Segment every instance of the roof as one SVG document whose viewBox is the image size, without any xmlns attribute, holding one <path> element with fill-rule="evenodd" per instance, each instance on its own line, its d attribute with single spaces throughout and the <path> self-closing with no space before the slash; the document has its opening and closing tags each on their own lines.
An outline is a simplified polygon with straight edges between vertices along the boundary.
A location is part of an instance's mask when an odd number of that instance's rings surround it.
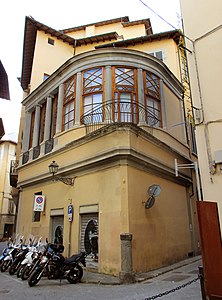
<svg viewBox="0 0 222 300">
<path fill-rule="evenodd" d="M 92 23 L 85 25 L 83 25 L 79 26 L 66 29 L 61 30 L 61 32 L 67 33 L 76 31 L 83 30 L 87 27 L 89 26 L 93 26 L 93 25 L 97 27 L 106 25 L 120 22 L 129 22 L 129 17 L 127 16 L 123 17 L 107 20 L 105 21 L 95 22 L 97 23 Z"/>
<path fill-rule="evenodd" d="M 101 45 L 95 47 L 95 49 L 101 48 L 112 47 L 126 47 L 138 43 L 142 43 L 165 38 L 173 38 L 178 44 L 180 34 L 178 30 L 171 31 L 155 34 L 152 33 L 152 29 L 150 19 L 146 19 L 134 21 L 130 22 L 128 17 L 123 17 L 80 26 L 62 30 L 56 30 L 35 20 L 34 18 L 30 17 L 26 17 L 25 26 L 23 49 L 23 59 L 22 64 L 21 85 L 24 91 L 27 89 L 30 82 L 35 45 L 37 30 L 43 31 L 48 34 L 74 47 L 84 45 L 100 42 L 110 41 L 118 39 L 118 34 L 115 32 L 104 33 L 99 35 L 75 39 L 67 35 L 66 33 L 83 29 L 88 26 L 92 25 L 99 26 L 121 22 L 124 27 L 132 26 L 140 24 L 144 24 L 146 31 L 146 35 L 140 37 L 124 40 L 109 43 Z"/>
<path fill-rule="evenodd" d="M 35 45 L 37 30 L 41 30 L 51 35 L 52 36 L 62 40 L 72 45 L 74 45 L 74 39 L 66 35 L 61 32 L 54 29 L 35 20 L 34 18 L 30 17 L 26 17 L 25 24 L 24 40 L 23 47 L 23 59 L 22 66 L 21 85 L 23 89 L 23 90 L 27 89 L 30 82 L 31 73 L 32 69 L 32 64 L 34 53 Z"/>
<path fill-rule="evenodd" d="M 0 141 L 1 139 L 4 135 L 5 134 L 3 122 L 1 117 L 0 120 Z"/>
<path fill-rule="evenodd" d="M 8 77 L 3 65 L 0 59 L 0 98 L 1 98 L 5 99 L 10 100 L 9 87 L 8 81 Z"/>
<path fill-rule="evenodd" d="M 33 58 L 34 54 L 37 30 L 43 31 L 48 34 L 70 45 L 75 46 L 87 45 L 88 43 L 101 42 L 109 41 L 114 39 L 116 40 L 119 35 L 115 32 L 106 33 L 94 36 L 87 37 L 79 39 L 75 39 L 67 35 L 61 31 L 56 30 L 35 20 L 34 18 L 30 17 L 26 17 L 25 26 L 24 38 L 23 47 L 23 59 L 22 64 L 21 85 L 24 91 L 27 89 L 30 82 L 32 67 Z M 112 22 L 111 21 L 103 21 L 106 22 Z M 124 19 L 125 20 L 126 16 Z M 98 22 L 101 23 L 103 22 Z"/>
<path fill-rule="evenodd" d="M 178 30 L 172 30 L 174 31 L 169 31 L 155 34 L 151 34 L 147 36 L 143 36 L 125 40 L 118 41 L 106 44 L 101 45 L 94 47 L 97 49 L 101 48 L 118 47 L 126 47 L 132 45 L 138 44 L 142 44 L 145 42 L 151 42 L 155 40 L 159 40 L 163 39 L 172 38 L 178 45 L 179 43 L 179 39 L 181 35 L 181 32 Z"/>
</svg>

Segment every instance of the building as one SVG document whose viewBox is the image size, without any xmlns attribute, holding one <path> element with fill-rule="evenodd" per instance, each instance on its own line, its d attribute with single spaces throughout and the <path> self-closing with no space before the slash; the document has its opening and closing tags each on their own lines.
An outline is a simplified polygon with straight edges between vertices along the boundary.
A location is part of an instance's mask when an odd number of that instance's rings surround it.
<svg viewBox="0 0 222 300">
<path fill-rule="evenodd" d="M 0 140 L 0 239 L 11 237 L 14 232 L 14 227 L 16 207 L 12 195 L 12 188 L 10 184 L 10 175 L 11 163 L 15 161 L 16 153 L 16 143 L 8 140 Z"/>
<path fill-rule="evenodd" d="M 190 136 L 186 123 L 186 114 L 181 79 L 179 46 L 181 42 L 181 34 L 178 30 L 153 34 L 150 19 L 129 22 L 128 16 L 58 31 L 27 16 L 25 28 L 23 60 L 21 83 L 24 91 L 23 110 L 21 125 L 22 148 L 18 150 L 19 158 L 18 176 L 19 202 L 17 232 L 26 236 L 30 234 L 37 236 L 48 237 L 50 241 L 62 242 L 68 255 L 85 249 L 98 263 L 99 272 L 117 274 L 122 271 L 122 237 L 125 232 L 129 239 L 132 252 L 132 271 L 139 272 L 154 269 L 171 263 L 198 252 L 198 238 L 196 222 L 196 189 L 194 171 L 188 169 L 180 170 L 179 176 L 175 176 L 175 159 L 182 164 L 190 164 L 198 158 L 192 151 Z"/>
<path fill-rule="evenodd" d="M 222 3 L 218 0 L 214 0 L 212 5 L 207 2 L 203 4 L 200 0 L 194 2 L 181 0 L 181 7 L 184 24 L 184 33 L 186 37 L 186 46 L 189 51 L 187 53 L 189 68 L 191 88 L 195 117 L 196 137 L 202 185 L 203 199 L 210 201 L 216 201 L 218 205 L 221 227 L 222 221 L 221 188 L 222 182 L 222 142 L 220 138 L 220 133 L 222 129 L 222 105 L 220 99 L 220 82 L 221 84 L 220 67 L 222 61 L 220 53 L 222 32 L 220 12 L 222 7 Z M 195 10 L 195 15 L 190 12 Z"/>
<path fill-rule="evenodd" d="M 222 29 L 220 12 L 222 8 L 222 3 L 218 0 L 204 2 L 199 0 L 194 2 L 181 0 L 181 7 L 184 26 L 184 31 L 190 78 L 191 91 L 195 121 L 197 148 L 202 185 L 203 201 L 197 204 L 198 220 L 200 232 L 200 241 L 203 264 L 203 284 L 206 297 L 210 299 L 216 298 L 218 299 L 222 298 L 222 248 L 221 239 L 222 211 L 221 196 L 222 174 L 222 142 L 220 137 L 222 128 L 222 109 L 220 89 L 221 79 L 221 70 L 222 61 L 221 57 L 222 33 Z"/>
</svg>

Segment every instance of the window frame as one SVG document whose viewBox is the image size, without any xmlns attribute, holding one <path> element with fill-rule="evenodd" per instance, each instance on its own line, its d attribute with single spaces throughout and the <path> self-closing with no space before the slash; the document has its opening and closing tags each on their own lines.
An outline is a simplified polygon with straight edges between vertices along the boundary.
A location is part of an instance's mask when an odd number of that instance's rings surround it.
<svg viewBox="0 0 222 300">
<path fill-rule="evenodd" d="M 149 111 L 149 107 L 148 103 L 149 99 L 155 103 L 157 104 L 158 109 L 153 107 L 150 107 L 151 111 L 152 109 L 155 116 L 157 110 L 158 114 L 158 118 L 159 120 L 158 125 L 155 124 L 151 126 L 153 127 L 162 128 L 162 115 L 161 100 L 160 81 L 160 77 L 155 74 L 154 73 L 144 69 L 143 74 L 144 94 L 144 105 L 146 109 L 146 122 L 149 126 L 149 117 L 148 113 Z M 149 73 L 150 78 L 154 78 L 154 80 L 150 80 L 149 82 L 152 89 L 151 88 L 149 89 L 147 85 L 147 76 Z M 157 80 L 158 84 L 157 85 L 151 84 Z M 157 90 L 156 88 L 157 86 Z"/>
<path fill-rule="evenodd" d="M 91 112 L 98 107 L 103 105 L 104 101 L 104 68 L 103 66 L 100 66 L 96 67 L 87 69 L 82 72 L 82 94 L 81 111 L 81 115 L 85 115 L 89 112 Z M 98 114 L 94 115 L 93 113 L 91 117 L 91 122 L 94 123 L 95 119 L 98 120 L 104 121 L 104 115 Z M 90 77 L 84 78 L 85 73 L 95 70 L 94 74 L 93 72 L 91 76 L 91 77 L 96 76 L 95 78 L 90 81 Z M 88 87 L 90 83 L 97 82 L 95 81 L 99 78 L 101 81 L 101 83 Z M 87 97 L 91 97 L 92 101 L 91 100 L 91 104 L 85 104 L 85 101 Z M 100 95 L 100 100 L 102 101 L 94 101 L 94 97 L 95 95 L 95 100 L 97 95 Z M 96 70 L 101 70 L 100 74 L 96 75 Z M 86 107 L 90 107 L 89 109 L 85 110 Z M 88 84 L 86 84 L 87 80 L 89 81 Z"/>
<path fill-rule="evenodd" d="M 63 131 L 69 130 L 70 129 L 74 127 L 75 123 L 76 103 L 76 74 L 74 75 L 64 82 L 64 91 L 63 106 L 62 123 L 62 127 Z M 72 87 L 73 84 L 73 89 L 71 94 L 70 91 Z M 73 108 L 70 108 L 70 105 L 73 105 Z M 66 117 L 68 117 L 68 121 L 66 121 Z M 68 108 L 68 111 L 66 111 L 66 108 Z M 66 97 L 66 93 L 67 91 L 67 96 Z"/>
<path fill-rule="evenodd" d="M 112 66 L 112 96 L 113 102 L 112 115 L 112 119 L 116 122 L 125 122 L 121 120 L 124 120 L 128 123 L 136 123 L 136 125 L 139 121 L 138 102 L 138 72 L 137 68 L 133 67 L 125 66 Z M 121 111 L 121 108 L 124 104 L 124 99 L 120 97 L 123 94 L 128 94 L 130 99 L 130 106 L 129 104 L 130 111 Z M 124 80 L 124 74 L 128 74 L 127 73 L 122 71 L 122 73 L 118 75 L 116 71 L 117 70 L 122 70 L 120 69 L 131 70 L 133 74 L 133 84 L 127 84 L 126 85 L 127 80 L 130 83 L 130 76 L 127 76 Z M 119 84 L 116 80 L 117 76 L 121 78 L 121 74 L 123 79 L 124 84 Z M 129 101 L 125 101 L 126 103 Z"/>
</svg>

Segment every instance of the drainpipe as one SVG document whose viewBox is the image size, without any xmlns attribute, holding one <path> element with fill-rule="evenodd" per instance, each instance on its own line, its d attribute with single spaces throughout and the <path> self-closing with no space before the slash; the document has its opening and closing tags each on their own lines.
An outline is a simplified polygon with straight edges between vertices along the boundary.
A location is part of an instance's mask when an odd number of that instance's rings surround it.
<svg viewBox="0 0 222 300">
<path fill-rule="evenodd" d="M 196 40 L 192 42 L 193 46 L 193 50 L 194 56 L 195 66 L 197 81 L 199 96 L 200 100 L 200 104 L 201 108 L 200 109 L 202 113 L 202 121 L 199 123 L 195 125 L 198 126 L 202 124 L 203 124 L 204 128 L 205 140 L 206 144 L 207 154 L 209 166 L 209 171 L 211 175 L 214 175 L 216 171 L 215 168 L 214 163 L 212 158 L 212 154 L 210 145 L 209 132 L 208 127 L 208 123 L 205 122 L 204 115 L 204 107 L 202 94 L 200 82 L 200 78 L 199 73 L 197 60 L 196 49 L 195 44 L 197 40 Z M 212 177 L 211 180 L 212 182 Z"/>
</svg>

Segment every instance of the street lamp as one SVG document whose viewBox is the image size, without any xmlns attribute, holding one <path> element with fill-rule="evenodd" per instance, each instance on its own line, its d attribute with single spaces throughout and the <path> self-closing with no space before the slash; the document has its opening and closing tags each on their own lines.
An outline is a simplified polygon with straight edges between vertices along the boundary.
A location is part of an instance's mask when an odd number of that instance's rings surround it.
<svg viewBox="0 0 222 300">
<path fill-rule="evenodd" d="M 74 185 L 74 178 L 65 177 L 61 176 L 56 176 L 54 175 L 58 172 L 59 166 L 55 161 L 51 161 L 53 162 L 48 166 L 49 169 L 49 173 L 52 174 L 53 178 L 52 180 L 56 181 L 60 181 L 67 185 Z"/>
</svg>

